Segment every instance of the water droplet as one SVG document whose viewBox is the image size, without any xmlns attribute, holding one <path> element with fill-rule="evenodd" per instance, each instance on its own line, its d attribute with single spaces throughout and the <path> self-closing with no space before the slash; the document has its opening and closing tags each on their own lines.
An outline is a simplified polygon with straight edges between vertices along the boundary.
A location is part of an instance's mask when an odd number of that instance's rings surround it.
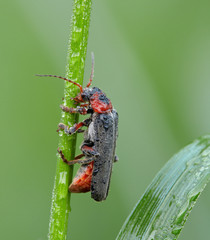
<svg viewBox="0 0 210 240">
<path fill-rule="evenodd" d="M 183 227 L 177 227 L 172 230 L 172 234 L 177 235 L 181 232 L 182 228 Z"/>
</svg>

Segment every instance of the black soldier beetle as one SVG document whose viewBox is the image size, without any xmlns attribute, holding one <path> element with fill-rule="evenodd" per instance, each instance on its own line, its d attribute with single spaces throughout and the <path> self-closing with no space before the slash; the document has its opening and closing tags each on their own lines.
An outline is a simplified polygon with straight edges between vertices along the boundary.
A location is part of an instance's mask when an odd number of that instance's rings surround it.
<svg viewBox="0 0 210 240">
<path fill-rule="evenodd" d="M 105 200 L 108 194 L 113 162 L 117 161 L 117 156 L 115 156 L 116 141 L 118 133 L 118 115 L 111 102 L 106 96 L 106 94 L 96 87 L 91 88 L 90 86 L 93 78 L 94 66 L 94 58 L 92 54 L 92 69 L 89 82 L 85 88 L 84 88 L 79 84 L 69 79 L 54 75 L 37 75 L 39 76 L 54 77 L 59 78 L 74 84 L 80 88 L 80 92 L 73 100 L 81 105 L 73 109 L 63 105 L 60 106 L 62 110 L 71 114 L 78 113 L 82 115 L 90 114 L 90 117 L 81 122 L 77 123 L 70 127 L 62 123 L 58 124 L 59 130 L 64 130 L 65 134 L 73 134 L 77 132 L 83 132 L 82 127 L 86 126 L 87 128 L 84 133 L 84 140 L 80 147 L 82 154 L 78 155 L 74 160 L 67 160 L 60 148 L 58 151 L 63 161 L 69 165 L 77 163 L 82 164 L 72 182 L 69 188 L 70 192 L 78 193 L 91 191 L 91 196 L 94 200 L 99 201 Z M 82 157 L 86 157 L 83 160 Z"/>
</svg>

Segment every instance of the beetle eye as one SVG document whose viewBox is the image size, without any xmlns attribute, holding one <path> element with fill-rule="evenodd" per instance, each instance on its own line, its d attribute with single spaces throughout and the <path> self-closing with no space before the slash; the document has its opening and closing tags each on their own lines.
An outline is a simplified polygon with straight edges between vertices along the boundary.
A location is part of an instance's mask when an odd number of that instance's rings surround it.
<svg viewBox="0 0 210 240">
<path fill-rule="evenodd" d="M 87 93 L 81 93 L 81 98 L 82 96 L 83 101 L 88 101 L 88 97 Z"/>
</svg>

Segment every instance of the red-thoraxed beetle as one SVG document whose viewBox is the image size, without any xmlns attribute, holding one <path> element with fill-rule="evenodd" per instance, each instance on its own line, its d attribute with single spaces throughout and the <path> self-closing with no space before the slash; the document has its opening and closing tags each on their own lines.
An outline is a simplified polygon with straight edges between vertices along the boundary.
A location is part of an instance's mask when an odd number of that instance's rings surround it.
<svg viewBox="0 0 210 240">
<path fill-rule="evenodd" d="M 118 133 L 118 115 L 115 109 L 113 109 L 111 102 L 101 90 L 96 87 L 90 88 L 93 76 L 94 62 L 94 58 L 92 54 L 92 69 L 89 82 L 85 88 L 73 81 L 59 76 L 51 75 L 37 75 L 40 76 L 57 77 L 74 84 L 80 88 L 80 93 L 72 100 L 82 104 L 76 108 L 69 108 L 63 105 L 60 106 L 62 110 L 71 114 L 75 113 L 79 113 L 83 115 L 90 114 L 90 118 L 78 123 L 71 127 L 67 126 L 62 123 L 58 125 L 60 130 L 64 130 L 65 134 L 73 134 L 77 132 L 83 132 L 80 127 L 86 126 L 87 128 L 84 133 L 84 141 L 80 147 L 82 154 L 78 155 L 74 160 L 68 161 L 60 149 L 58 151 L 63 161 L 70 165 L 77 163 L 82 164 L 78 171 L 69 188 L 70 192 L 78 193 L 91 191 L 91 196 L 94 200 L 99 201 L 105 200 L 108 194 L 113 162 L 117 161 L 117 156 L 115 156 L 116 141 Z M 80 158 L 85 157 L 85 160 Z"/>
</svg>

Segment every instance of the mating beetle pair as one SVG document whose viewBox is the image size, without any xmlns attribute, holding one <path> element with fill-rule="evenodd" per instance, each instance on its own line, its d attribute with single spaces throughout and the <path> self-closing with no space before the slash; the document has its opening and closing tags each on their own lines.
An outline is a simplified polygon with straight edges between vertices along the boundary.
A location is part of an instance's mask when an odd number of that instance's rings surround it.
<svg viewBox="0 0 210 240">
<path fill-rule="evenodd" d="M 78 113 L 83 115 L 90 114 L 90 117 L 79 123 L 77 123 L 71 127 L 67 126 L 62 123 L 58 125 L 59 129 L 64 131 L 67 134 L 73 134 L 77 132 L 82 132 L 81 127 L 86 126 L 87 128 L 84 133 L 84 140 L 80 147 L 82 154 L 78 155 L 74 160 L 68 161 L 60 149 L 58 151 L 63 161 L 70 165 L 77 163 L 82 164 L 78 171 L 69 188 L 70 192 L 78 193 L 91 191 L 91 196 L 94 200 L 99 201 L 105 200 L 108 194 L 113 162 L 117 161 L 117 157 L 115 156 L 116 140 L 118 133 L 118 115 L 115 109 L 113 109 L 111 102 L 101 90 L 96 87 L 90 88 L 93 77 L 94 61 L 92 56 L 92 69 L 89 82 L 85 88 L 84 88 L 79 84 L 69 79 L 53 75 L 38 75 L 40 76 L 57 77 L 74 84 L 80 88 L 80 92 L 73 100 L 81 104 L 76 108 L 69 108 L 63 105 L 60 106 L 62 110 L 71 114 Z M 85 157 L 85 160 L 80 158 Z"/>
</svg>

